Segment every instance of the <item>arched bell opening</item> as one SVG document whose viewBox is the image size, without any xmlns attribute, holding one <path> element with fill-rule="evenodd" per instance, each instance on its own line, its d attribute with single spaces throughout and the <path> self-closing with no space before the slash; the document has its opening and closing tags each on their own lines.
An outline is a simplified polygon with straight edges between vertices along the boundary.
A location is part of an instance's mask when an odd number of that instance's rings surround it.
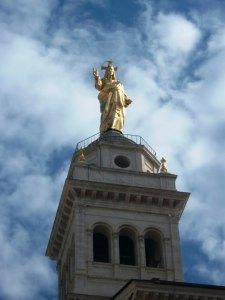
<svg viewBox="0 0 225 300">
<path fill-rule="evenodd" d="M 136 240 L 134 232 L 129 228 L 122 228 L 119 233 L 119 248 L 120 260 L 120 264 L 127 265 L 136 265 L 137 261 L 136 256 Z"/>
<path fill-rule="evenodd" d="M 103 225 L 98 225 L 94 228 L 93 233 L 93 261 L 95 262 L 99 262 L 110 263 L 111 261 L 110 241 L 110 232 L 108 228 Z"/>
<path fill-rule="evenodd" d="M 144 237 L 145 241 L 145 247 L 146 265 L 147 267 L 158 268 L 164 267 L 163 266 L 163 259 L 162 244 L 162 240 L 161 236 L 159 232 L 155 230 L 149 230 L 145 235 Z"/>
</svg>

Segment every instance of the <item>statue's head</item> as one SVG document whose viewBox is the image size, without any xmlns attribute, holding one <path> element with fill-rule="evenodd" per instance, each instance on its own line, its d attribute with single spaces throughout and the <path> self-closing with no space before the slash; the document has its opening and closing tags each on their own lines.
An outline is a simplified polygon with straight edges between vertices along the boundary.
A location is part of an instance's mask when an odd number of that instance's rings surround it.
<svg viewBox="0 0 225 300">
<path fill-rule="evenodd" d="M 102 70 L 105 70 L 105 73 L 104 78 L 110 79 L 110 78 L 115 80 L 116 79 L 116 75 L 117 67 L 114 66 L 112 61 L 108 61 L 108 65 L 106 67 L 104 66 L 101 67 Z"/>
</svg>

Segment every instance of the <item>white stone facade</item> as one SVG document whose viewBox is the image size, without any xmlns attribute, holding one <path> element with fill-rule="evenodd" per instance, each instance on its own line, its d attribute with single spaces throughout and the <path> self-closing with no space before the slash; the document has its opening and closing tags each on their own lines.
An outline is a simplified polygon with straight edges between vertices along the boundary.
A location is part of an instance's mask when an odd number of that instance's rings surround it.
<svg viewBox="0 0 225 300">
<path fill-rule="evenodd" d="M 176 176 L 171 174 L 159 174 L 159 161 L 144 146 L 133 143 L 126 139 L 112 140 L 98 140 L 85 149 L 85 161 L 81 162 L 77 161 L 77 154 L 74 155 L 62 195 L 54 224 L 46 254 L 58 262 L 60 299 L 109 299 L 125 285 L 129 279 L 144 279 L 159 278 L 163 280 L 182 281 L 182 273 L 180 253 L 180 243 L 178 227 L 179 220 L 189 195 L 188 193 L 178 192 L 175 185 Z M 106 231 L 109 244 L 109 262 L 96 262 L 93 258 L 93 232 L 97 226 Z M 135 250 L 135 265 L 120 265 L 119 244 L 119 236 L 122 231 L 129 232 L 133 241 Z M 150 234 L 159 236 L 161 248 L 160 261 L 156 267 L 146 267 L 145 237 Z M 122 168 L 115 164 L 115 159 L 118 155 L 127 158 L 129 162 L 129 166 Z"/>
</svg>

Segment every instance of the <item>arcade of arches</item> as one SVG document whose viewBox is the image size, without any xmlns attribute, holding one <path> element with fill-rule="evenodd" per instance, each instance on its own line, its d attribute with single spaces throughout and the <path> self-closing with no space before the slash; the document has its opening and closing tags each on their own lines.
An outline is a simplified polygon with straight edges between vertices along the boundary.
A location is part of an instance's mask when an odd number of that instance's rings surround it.
<svg viewBox="0 0 225 300">
<path fill-rule="evenodd" d="M 115 261 L 115 252 L 117 252 L 119 256 L 119 264 L 124 265 L 139 265 L 140 260 L 140 256 L 144 256 L 144 259 L 146 267 L 157 268 L 162 268 L 163 266 L 162 234 L 156 229 L 150 229 L 146 231 L 143 237 L 137 237 L 134 230 L 127 226 L 123 227 L 119 230 L 118 234 L 112 234 L 111 230 L 107 226 L 103 225 L 96 225 L 93 230 L 93 262 L 99 262 L 110 263 Z M 117 251 L 112 250 L 113 239 L 116 240 L 117 247 Z"/>
</svg>

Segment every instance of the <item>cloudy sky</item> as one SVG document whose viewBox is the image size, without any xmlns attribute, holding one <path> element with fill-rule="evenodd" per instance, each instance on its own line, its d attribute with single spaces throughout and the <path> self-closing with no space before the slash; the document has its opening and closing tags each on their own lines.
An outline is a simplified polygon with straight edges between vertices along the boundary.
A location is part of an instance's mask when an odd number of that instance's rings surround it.
<svg viewBox="0 0 225 300">
<path fill-rule="evenodd" d="M 71 156 L 78 141 L 98 132 L 99 120 L 99 105 L 91 74 L 92 66 L 100 67 L 108 58 L 114 60 L 118 67 L 118 75 L 133 102 L 127 110 L 125 132 L 140 135 L 156 150 L 159 158 L 163 155 L 168 159 L 169 171 L 178 175 L 177 185 L 179 190 L 188 191 L 192 193 L 181 223 L 181 233 L 185 281 L 225 285 L 225 128 L 225 2 L 217 0 L 82 0 L 0 0 L 0 99 L 1 103 L 0 126 L 1 131 L 0 160 L 1 193 L 0 228 L 0 269 L 1 273 L 0 288 L 0 300 L 57 299 L 57 281 L 54 263 L 44 256 L 46 246 Z"/>
</svg>

